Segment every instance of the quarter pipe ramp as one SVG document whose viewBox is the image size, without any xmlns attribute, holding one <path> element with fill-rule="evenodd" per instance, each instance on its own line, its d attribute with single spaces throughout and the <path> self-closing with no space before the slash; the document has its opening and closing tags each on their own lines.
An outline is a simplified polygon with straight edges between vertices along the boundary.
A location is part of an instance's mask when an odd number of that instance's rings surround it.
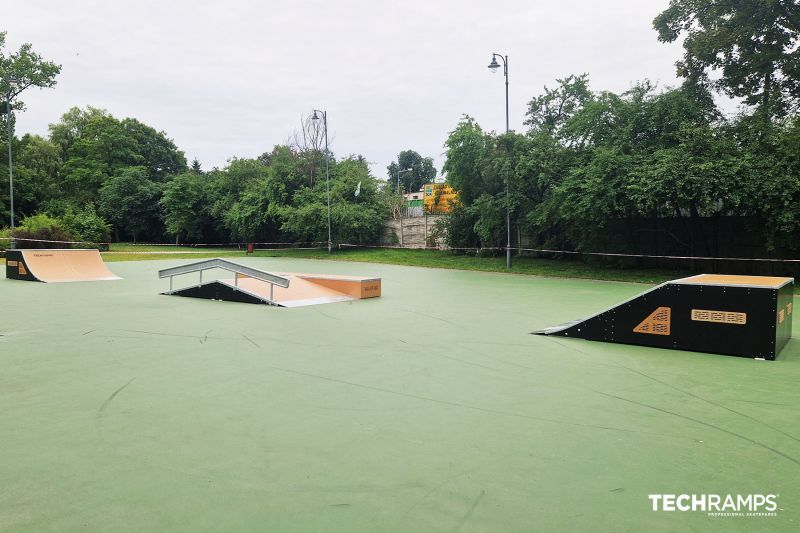
<svg viewBox="0 0 800 533">
<path fill-rule="evenodd" d="M 98 250 L 94 249 L 17 249 L 6 251 L 6 277 L 12 279 L 50 283 L 65 282 L 121 280 L 121 278 L 113 274 L 106 266 L 102 259 Z"/>
</svg>

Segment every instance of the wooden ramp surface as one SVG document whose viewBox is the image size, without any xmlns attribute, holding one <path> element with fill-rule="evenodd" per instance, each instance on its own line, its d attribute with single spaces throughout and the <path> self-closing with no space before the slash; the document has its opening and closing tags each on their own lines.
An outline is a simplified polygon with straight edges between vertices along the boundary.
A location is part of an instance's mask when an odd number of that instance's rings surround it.
<svg viewBox="0 0 800 533">
<path fill-rule="evenodd" d="M 238 277 L 238 288 L 258 297 L 284 307 L 296 307 L 354 300 L 381 296 L 381 280 L 377 278 L 368 278 L 348 276 L 336 276 L 289 273 L 276 273 L 290 279 L 289 287 L 272 286 L 268 283 L 257 279 L 242 277 Z M 236 287 L 237 281 L 233 279 L 218 280 L 230 287 Z"/>
<path fill-rule="evenodd" d="M 17 265 L 17 279 L 26 279 L 48 283 L 90 281 L 104 281 L 121 279 L 106 267 L 98 250 L 94 249 L 68 249 L 64 250 L 52 249 L 30 249 L 12 251 Z M 8 258 L 12 257 L 12 253 L 8 253 Z"/>
</svg>

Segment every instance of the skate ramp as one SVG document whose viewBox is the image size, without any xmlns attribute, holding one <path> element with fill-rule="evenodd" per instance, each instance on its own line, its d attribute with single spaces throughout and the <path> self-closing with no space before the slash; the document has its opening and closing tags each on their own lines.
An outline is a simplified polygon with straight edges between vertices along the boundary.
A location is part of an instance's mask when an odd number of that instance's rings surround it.
<svg viewBox="0 0 800 533">
<path fill-rule="evenodd" d="M 629 344 L 774 360 L 791 337 L 794 278 L 706 274 L 670 281 L 657 286 L 629 300 L 583 319 L 573 321 L 536 332 L 541 335 L 561 336 L 616 343 Z"/>
<path fill-rule="evenodd" d="M 106 281 L 122 279 L 108 269 L 102 259 L 98 250 L 94 249 L 17 249 L 6 251 L 6 277 L 12 279 L 50 283 L 92 281 Z"/>
<path fill-rule="evenodd" d="M 170 277 L 170 290 L 162 294 L 226 301 L 266 304 L 283 307 L 296 307 L 341 302 L 377 297 L 381 296 L 381 278 L 275 272 L 266 272 L 218 258 L 165 269 L 159 272 L 159 278 Z M 198 283 L 184 288 L 173 289 L 173 277 L 194 272 L 199 274 Z M 219 268 L 235 273 L 233 278 L 203 281 L 203 272 L 213 268 Z"/>
</svg>

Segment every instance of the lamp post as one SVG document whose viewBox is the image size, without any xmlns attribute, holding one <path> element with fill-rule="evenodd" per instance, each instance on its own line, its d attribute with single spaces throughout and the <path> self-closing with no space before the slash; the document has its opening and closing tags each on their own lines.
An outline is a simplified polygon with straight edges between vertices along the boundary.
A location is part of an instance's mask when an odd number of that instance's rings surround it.
<svg viewBox="0 0 800 533">
<path fill-rule="evenodd" d="M 403 222 L 402 211 L 404 207 L 405 202 L 404 200 L 401 204 L 399 211 L 400 238 L 400 247 L 402 248 L 404 247 L 403 228 Z M 411 168 L 404 169 L 400 170 L 398 164 L 397 181 L 397 190 L 398 194 L 401 194 L 400 183 L 400 175 L 404 172 L 408 172 L 412 170 Z"/>
<path fill-rule="evenodd" d="M 13 91 L 17 88 L 17 79 L 12 73 L 8 80 L 8 90 L 6 102 L 7 135 L 8 153 L 9 183 L 10 207 L 10 237 L 9 246 L 12 250 L 17 246 L 14 238 L 15 227 L 14 210 L 13 166 L 12 159 L 12 137 L 13 133 L 11 100 L 14 95 Z"/>
<path fill-rule="evenodd" d="M 325 143 L 326 182 L 327 204 L 328 230 L 328 239 L 327 243 L 329 256 L 332 252 L 331 225 L 331 205 L 330 190 L 329 167 L 328 129 L 327 126 L 327 112 L 315 109 L 313 111 L 312 120 L 320 120 L 318 113 L 322 115 Z"/>
<path fill-rule="evenodd" d="M 408 172 L 412 170 L 411 168 L 406 168 L 408 169 L 399 170 L 398 168 L 397 177 L 397 192 L 400 193 L 400 175 L 405 172 Z"/>
<path fill-rule="evenodd" d="M 506 134 L 509 134 L 509 106 L 508 89 L 509 85 L 508 68 L 508 56 L 495 53 L 493 53 L 491 62 L 487 67 L 494 73 L 500 66 L 497 61 L 498 56 L 502 60 L 505 80 L 505 107 L 506 129 Z M 507 235 L 506 257 L 508 270 L 512 267 L 511 252 L 511 239 L 510 216 L 509 183 L 508 175 L 506 178 L 506 213 Z"/>
</svg>

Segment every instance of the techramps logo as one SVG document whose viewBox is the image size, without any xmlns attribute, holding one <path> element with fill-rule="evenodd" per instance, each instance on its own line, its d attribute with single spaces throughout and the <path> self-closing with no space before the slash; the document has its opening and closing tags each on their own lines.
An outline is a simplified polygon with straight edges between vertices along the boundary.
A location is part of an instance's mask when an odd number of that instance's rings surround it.
<svg viewBox="0 0 800 533">
<path fill-rule="evenodd" d="M 657 512 L 701 512 L 713 517 L 776 517 L 781 510 L 778 505 L 779 494 L 648 494 L 652 511 Z"/>
</svg>

